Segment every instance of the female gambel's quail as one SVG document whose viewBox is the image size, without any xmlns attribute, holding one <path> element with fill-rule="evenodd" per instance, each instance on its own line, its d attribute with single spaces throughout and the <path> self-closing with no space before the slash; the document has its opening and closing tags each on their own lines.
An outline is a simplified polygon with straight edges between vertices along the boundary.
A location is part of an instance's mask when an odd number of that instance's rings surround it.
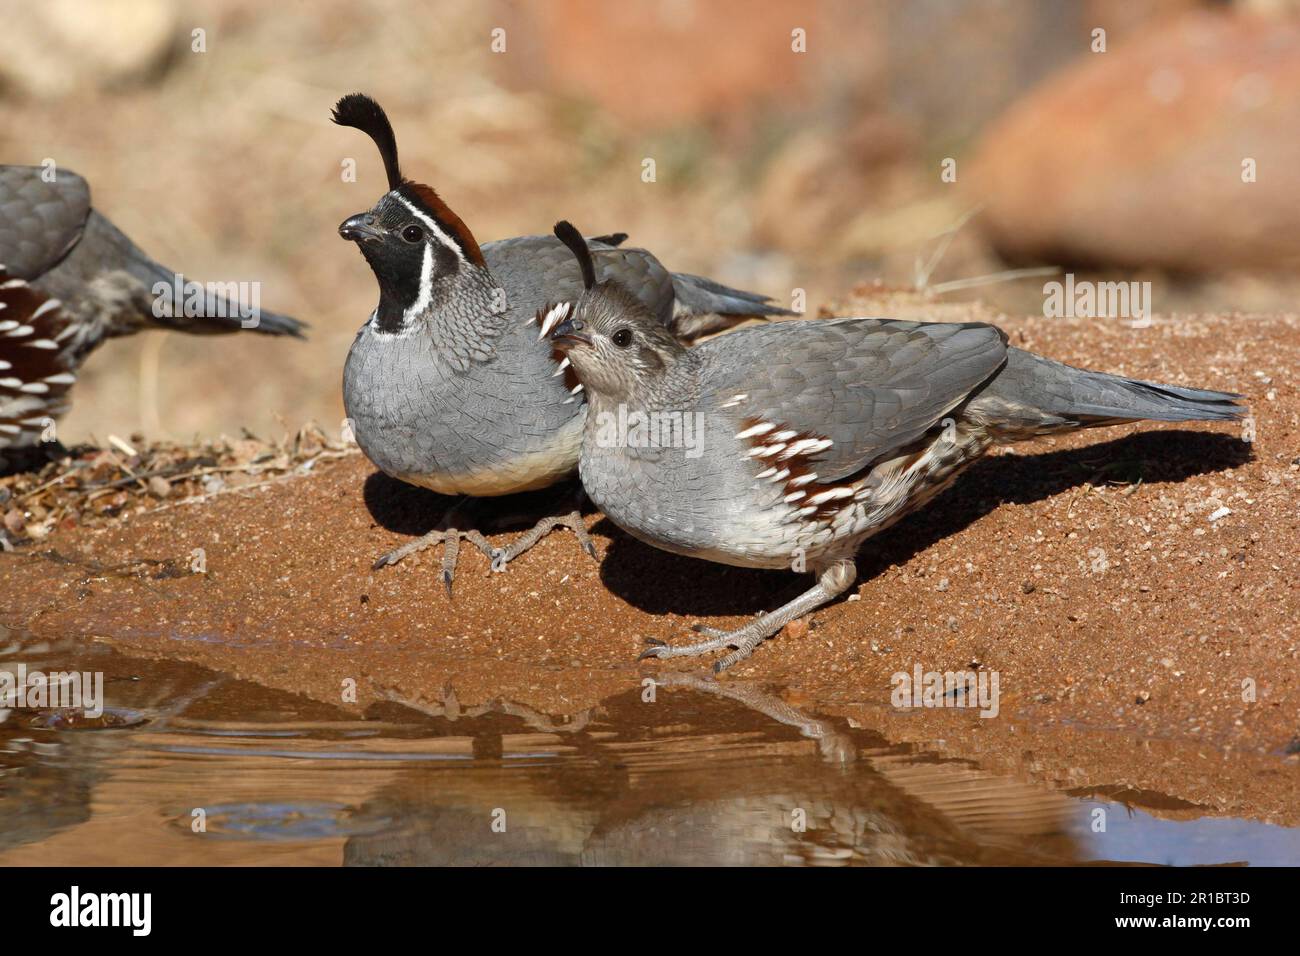
<svg viewBox="0 0 1300 956">
<path fill-rule="evenodd" d="M 925 503 L 991 446 L 1079 428 L 1137 421 L 1231 420 L 1245 413 L 1233 394 L 1150 383 L 1070 367 L 1006 345 L 1006 335 L 992 325 L 923 323 L 861 318 L 787 322 L 739 330 L 686 351 L 617 282 L 596 282 L 586 244 L 571 225 L 561 222 L 555 229 L 583 265 L 586 290 L 579 300 L 554 307 L 544 318 L 553 345 L 565 354 L 586 390 L 589 408 L 580 458 L 580 476 L 589 495 L 608 517 L 635 537 L 664 550 L 732 565 L 813 572 L 817 583 L 800 597 L 732 632 L 696 627 L 712 637 L 690 646 L 653 645 L 642 656 L 672 657 L 736 648 L 714 665 L 718 671 L 745 657 L 788 622 L 829 602 L 854 584 L 856 550 L 864 540 Z"/>
<path fill-rule="evenodd" d="M 33 446 L 50 435 L 49 424 L 66 410 L 69 389 L 82 362 L 105 338 L 128 335 L 148 326 L 194 333 L 228 333 L 244 328 L 265 334 L 302 336 L 303 323 L 269 311 L 252 312 L 216 294 L 211 287 L 187 285 L 182 277 L 151 260 L 91 205 L 87 181 L 69 170 L 21 166 L 0 166 L 0 452 Z"/>
<path fill-rule="evenodd" d="M 541 305 L 581 294 L 580 274 L 565 247 L 550 236 L 527 236 L 479 245 L 462 220 L 428 187 L 402 178 L 394 133 L 382 107 L 361 93 L 339 99 L 333 122 L 362 130 L 374 140 L 384 161 L 390 191 L 369 212 L 352 216 L 339 227 L 341 236 L 356 242 L 378 280 L 380 303 L 357 334 L 344 369 L 344 403 L 356 440 L 370 460 L 391 477 L 447 495 L 498 496 L 551 486 L 575 473 L 585 410 L 576 381 L 555 364 L 550 347 L 525 323 Z M 749 317 L 789 313 L 755 294 L 733 290 L 701 277 L 669 273 L 648 251 L 617 247 L 624 235 L 593 240 L 595 262 L 603 277 L 618 279 L 662 329 L 683 335 L 714 331 Z M 436 530 L 378 559 L 376 569 L 437 543 L 446 542 L 442 575 L 449 592 L 459 539 L 463 536 L 492 557 L 498 570 L 556 526 L 570 527 L 593 558 L 595 553 L 576 510 L 562 517 L 548 517 L 505 549 L 494 551 L 478 531 Z"/>
</svg>

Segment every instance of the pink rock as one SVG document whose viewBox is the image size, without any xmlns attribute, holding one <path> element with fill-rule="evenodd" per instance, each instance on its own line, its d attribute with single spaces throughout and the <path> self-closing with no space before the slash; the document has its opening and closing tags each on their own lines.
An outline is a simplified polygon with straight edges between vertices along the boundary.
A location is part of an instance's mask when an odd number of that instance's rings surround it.
<svg viewBox="0 0 1300 956">
<path fill-rule="evenodd" d="M 1131 267 L 1154 266 L 1178 271 L 1279 270 L 1300 267 L 1300 20 L 1203 11 L 1161 24 L 1104 53 L 1083 52 L 1078 60 L 1014 106 L 986 132 L 970 171 L 972 198 L 987 204 L 979 220 L 996 249 L 1009 260 Z"/>
</svg>

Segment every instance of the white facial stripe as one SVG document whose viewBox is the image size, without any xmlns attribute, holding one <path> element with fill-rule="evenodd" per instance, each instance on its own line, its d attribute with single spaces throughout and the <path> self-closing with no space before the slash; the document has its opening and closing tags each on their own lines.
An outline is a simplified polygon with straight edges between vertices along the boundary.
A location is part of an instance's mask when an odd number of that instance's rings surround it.
<svg viewBox="0 0 1300 956">
<path fill-rule="evenodd" d="M 415 206 L 395 191 L 392 195 L 418 219 L 425 225 L 427 229 L 445 245 L 452 249 L 461 261 L 466 260 L 459 244 L 451 239 L 437 224 L 433 219 L 422 212 Z"/>
<path fill-rule="evenodd" d="M 419 295 L 415 303 L 408 307 L 403 313 L 404 325 L 414 317 L 421 315 L 430 305 L 432 298 L 433 272 L 433 250 L 431 244 L 425 243 L 423 251 L 423 257 L 421 270 Z"/>
</svg>

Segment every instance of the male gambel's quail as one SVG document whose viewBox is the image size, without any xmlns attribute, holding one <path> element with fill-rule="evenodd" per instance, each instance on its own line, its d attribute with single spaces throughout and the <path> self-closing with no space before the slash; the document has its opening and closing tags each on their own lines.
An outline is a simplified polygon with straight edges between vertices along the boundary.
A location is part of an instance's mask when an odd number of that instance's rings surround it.
<svg viewBox="0 0 1300 956">
<path fill-rule="evenodd" d="M 497 496 L 547 487 L 575 474 L 585 409 L 576 380 L 556 367 L 550 347 L 525 322 L 544 304 L 581 294 L 580 273 L 564 246 L 549 235 L 512 238 L 480 246 L 462 220 L 429 187 L 402 178 L 394 133 L 382 107 L 363 94 L 348 94 L 335 105 L 334 123 L 359 129 L 373 138 L 383 159 L 390 189 L 369 212 L 352 216 L 340 226 L 340 235 L 357 243 L 379 284 L 379 305 L 356 335 L 344 371 L 344 401 L 355 439 L 371 461 L 391 477 L 447 495 Z M 617 247 L 622 235 L 592 241 L 599 273 L 619 280 L 661 327 L 685 335 L 717 330 L 748 317 L 789 313 L 752 293 L 733 290 L 697 276 L 669 273 L 650 252 Z M 442 577 L 449 591 L 460 537 L 492 557 L 498 570 L 556 526 L 570 527 L 591 556 L 596 557 L 577 510 L 562 517 L 548 517 L 505 549 L 494 550 L 478 531 L 436 530 L 378 559 L 376 569 L 436 543 L 446 542 Z"/>
<path fill-rule="evenodd" d="M 700 627 L 711 639 L 683 647 L 657 643 L 641 656 L 673 657 L 736 648 L 714 665 L 718 671 L 745 657 L 789 621 L 812 611 L 846 591 L 856 579 L 854 556 L 861 542 L 928 501 L 989 447 L 1062 431 L 1148 419 L 1170 421 L 1238 419 L 1245 411 L 1234 394 L 1151 383 L 1073 368 L 1007 345 L 1006 334 L 992 325 L 924 323 L 864 318 L 785 322 L 735 331 L 686 351 L 617 282 L 595 282 L 586 245 L 573 226 L 561 222 L 555 229 L 583 265 L 586 290 L 579 300 L 552 308 L 542 321 L 557 349 L 565 354 L 586 390 L 589 408 L 580 458 L 580 476 L 589 495 L 608 517 L 638 539 L 671 552 L 743 567 L 810 570 L 817 583 L 796 599 L 732 632 Z"/>
<path fill-rule="evenodd" d="M 131 334 L 147 326 L 193 333 L 227 333 L 242 329 L 240 308 L 203 286 L 203 300 L 174 273 L 150 259 L 91 205 L 86 180 L 67 169 L 54 170 L 54 181 L 45 180 L 46 167 L 0 166 L 0 453 L 36 445 L 48 432 L 48 424 L 66 411 L 69 392 L 82 361 L 106 338 Z M 250 330 L 272 335 L 301 336 L 303 324 L 283 315 L 261 310 Z M 194 301 L 172 308 L 177 288 Z M 164 283 L 167 291 L 155 296 L 154 285 Z"/>
</svg>

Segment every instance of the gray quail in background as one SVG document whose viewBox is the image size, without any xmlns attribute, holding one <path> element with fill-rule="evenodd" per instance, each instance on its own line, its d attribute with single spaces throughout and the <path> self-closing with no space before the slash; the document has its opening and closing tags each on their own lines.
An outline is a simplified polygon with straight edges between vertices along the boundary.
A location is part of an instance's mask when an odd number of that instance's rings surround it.
<svg viewBox="0 0 1300 956">
<path fill-rule="evenodd" d="M 149 258 L 92 205 L 85 179 L 66 169 L 54 170 L 55 181 L 45 181 L 45 167 L 0 166 L 0 454 L 36 446 L 49 433 L 48 424 L 65 412 L 80 363 L 104 340 L 151 327 L 203 334 L 236 332 L 242 329 L 239 306 L 205 288 L 203 301 L 173 303 L 176 288 L 184 279 Z M 301 336 L 304 325 L 293 318 L 262 310 L 249 330 L 265 334 Z M 168 287 L 158 296 L 153 289 L 158 282 Z"/>
<path fill-rule="evenodd" d="M 805 569 L 817 576 L 813 587 L 787 604 L 733 631 L 699 627 L 710 639 L 685 646 L 655 645 L 642 655 L 667 658 L 735 648 L 714 665 L 718 671 L 748 656 L 760 641 L 847 591 L 857 578 L 854 557 L 862 542 L 928 501 L 990 447 L 1081 428 L 1137 421 L 1233 420 L 1245 414 L 1235 394 L 1151 383 L 1073 368 L 1007 345 L 1006 334 L 992 325 L 923 323 L 863 318 L 784 322 L 732 332 L 687 350 L 615 281 L 597 282 L 587 245 L 571 225 L 560 222 L 555 230 L 582 264 L 585 292 L 545 313 L 550 338 L 584 384 L 589 407 L 580 457 L 580 476 L 588 494 L 609 518 L 636 538 L 670 552 L 743 567 Z"/>
<path fill-rule="evenodd" d="M 551 348 L 527 322 L 544 303 L 577 297 L 582 291 L 581 274 L 566 248 L 551 235 L 513 238 L 480 245 L 463 222 L 431 188 L 402 177 L 393 129 L 381 106 L 362 94 L 349 94 L 335 105 L 334 122 L 361 130 L 373 139 L 384 161 L 389 190 L 370 211 L 350 217 L 340 227 L 340 234 L 358 245 L 379 283 L 379 303 L 357 334 L 346 362 L 343 386 L 345 409 L 358 445 L 374 464 L 391 477 L 447 495 L 489 497 L 545 488 L 575 475 L 585 410 L 578 383 L 555 362 Z M 788 313 L 761 296 L 731 289 L 701 277 L 670 273 L 646 250 L 619 247 L 622 234 L 591 241 L 594 266 L 605 279 L 616 279 L 666 337 L 697 335 L 722 329 L 750 317 Z M 498 570 L 556 526 L 570 527 L 593 558 L 595 553 L 576 509 L 568 515 L 545 518 L 505 549 L 493 549 L 477 530 L 438 529 L 378 559 L 376 569 L 437 543 L 445 543 L 442 577 L 450 592 L 459 540 L 463 537 L 492 557 Z"/>
</svg>

